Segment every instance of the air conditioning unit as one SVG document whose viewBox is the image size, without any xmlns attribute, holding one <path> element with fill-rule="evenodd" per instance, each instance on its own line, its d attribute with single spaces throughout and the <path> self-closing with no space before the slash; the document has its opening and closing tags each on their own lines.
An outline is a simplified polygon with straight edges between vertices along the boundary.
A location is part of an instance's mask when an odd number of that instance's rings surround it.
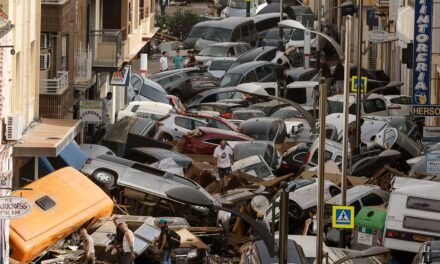
<svg viewBox="0 0 440 264">
<path fill-rule="evenodd" d="M 51 44 L 50 39 L 50 35 L 48 34 L 41 34 L 40 37 L 40 49 L 46 49 L 50 48 Z"/>
<path fill-rule="evenodd" d="M 50 53 L 44 53 L 40 54 L 40 70 L 46 70 L 50 68 L 50 57 L 51 59 Z"/>
<path fill-rule="evenodd" d="M 14 113 L 16 114 L 11 114 L 6 117 L 6 130 L 5 132 L 6 140 L 14 141 L 19 140 L 22 138 L 22 133 L 24 128 L 23 125 L 23 118 L 21 114 L 19 113 Z"/>
</svg>

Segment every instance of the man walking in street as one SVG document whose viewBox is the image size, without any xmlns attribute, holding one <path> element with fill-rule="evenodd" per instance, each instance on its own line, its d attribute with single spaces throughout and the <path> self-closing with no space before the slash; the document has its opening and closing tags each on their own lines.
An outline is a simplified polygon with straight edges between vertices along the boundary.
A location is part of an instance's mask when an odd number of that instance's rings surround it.
<svg viewBox="0 0 440 264">
<path fill-rule="evenodd" d="M 168 243 L 169 239 L 169 232 L 168 228 L 167 221 L 166 219 L 160 219 L 159 224 L 159 226 L 161 230 L 159 237 L 158 244 L 158 249 L 160 254 L 162 254 L 161 263 L 164 264 L 171 264 L 170 248 Z"/>
<path fill-rule="evenodd" d="M 287 96 L 287 84 L 286 79 L 287 71 L 285 67 L 281 58 L 280 57 L 277 61 L 277 65 L 273 72 L 274 78 L 276 79 L 278 91 L 278 96 L 286 98 Z M 283 91 L 283 95 L 282 96 L 281 91 Z"/>
<path fill-rule="evenodd" d="M 227 145 L 227 144 L 226 140 L 222 139 L 219 146 L 217 146 L 214 152 L 213 157 L 215 158 L 215 162 L 218 169 L 218 172 L 220 180 L 220 189 L 222 194 L 226 193 L 225 192 L 224 188 L 227 181 L 227 177 L 228 177 L 231 171 L 231 167 L 233 163 L 233 151 L 231 147 Z"/>
<path fill-rule="evenodd" d="M 162 56 L 159 61 L 160 63 L 160 70 L 161 72 L 169 70 L 168 69 L 168 54 L 165 50 L 163 53 L 162 51 Z"/>
<path fill-rule="evenodd" d="M 103 104 L 103 121 L 104 125 L 109 125 L 111 121 L 111 118 L 113 106 L 112 97 L 112 92 L 108 92 L 106 95 L 106 97 L 102 98 Z"/>
<path fill-rule="evenodd" d="M 122 242 L 122 246 L 123 254 L 121 260 L 121 264 L 134 264 L 135 257 L 134 246 L 134 236 L 133 232 L 129 229 L 126 223 L 121 223 L 121 227 L 124 233 L 124 236 Z"/>
<path fill-rule="evenodd" d="M 166 12 L 166 8 L 168 4 L 168 0 L 159 0 L 160 8 L 162 17 L 163 16 L 164 16 Z"/>
<path fill-rule="evenodd" d="M 94 241 L 92 237 L 90 236 L 85 228 L 82 228 L 80 231 L 80 235 L 82 239 L 83 243 L 83 247 L 84 253 L 83 262 L 81 263 L 88 264 L 94 264 L 95 262 L 95 254 Z"/>
<path fill-rule="evenodd" d="M 195 67 L 196 63 L 196 59 L 193 52 L 190 50 L 188 51 L 187 52 L 187 58 L 185 67 Z"/>
<path fill-rule="evenodd" d="M 176 51 L 176 55 L 172 57 L 172 61 L 174 65 L 174 69 L 180 69 L 182 68 L 182 64 L 183 58 L 180 54 L 180 50 L 178 48 Z"/>
</svg>

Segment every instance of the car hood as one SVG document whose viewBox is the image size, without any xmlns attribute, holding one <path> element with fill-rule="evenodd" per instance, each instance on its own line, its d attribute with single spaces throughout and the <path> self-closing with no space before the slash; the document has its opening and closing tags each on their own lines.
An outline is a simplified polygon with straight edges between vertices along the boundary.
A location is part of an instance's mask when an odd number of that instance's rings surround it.
<svg viewBox="0 0 440 264">
<path fill-rule="evenodd" d="M 207 47 L 211 44 L 217 43 L 217 41 L 213 41 L 204 39 L 203 38 L 199 38 L 196 42 L 194 46 L 194 49 L 198 51 L 200 51 Z"/>
</svg>

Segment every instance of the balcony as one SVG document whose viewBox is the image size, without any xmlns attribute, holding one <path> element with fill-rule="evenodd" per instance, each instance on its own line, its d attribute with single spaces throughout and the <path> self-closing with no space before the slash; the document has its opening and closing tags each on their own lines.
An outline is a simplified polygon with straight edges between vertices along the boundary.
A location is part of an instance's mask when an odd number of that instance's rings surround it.
<svg viewBox="0 0 440 264">
<path fill-rule="evenodd" d="M 74 78 L 74 82 L 75 86 L 76 89 L 81 88 L 87 89 L 88 88 L 94 83 L 94 77 L 92 71 L 92 62 L 93 58 L 92 51 L 90 50 L 82 50 L 76 55 L 75 59 L 76 67 L 76 74 Z"/>
<path fill-rule="evenodd" d="M 122 36 L 126 34 L 124 33 L 125 29 L 121 30 L 117 29 L 106 29 L 102 30 L 95 30 L 91 31 L 90 38 L 91 42 L 91 46 L 94 52 L 92 58 L 92 65 L 95 71 L 99 71 L 116 70 L 122 65 L 122 57 L 121 53 L 122 49 Z"/>
<path fill-rule="evenodd" d="M 66 71 L 58 71 L 56 77 L 57 78 L 49 79 L 41 79 L 40 82 L 40 94 L 53 95 L 61 95 L 69 86 L 68 72 Z"/>
</svg>

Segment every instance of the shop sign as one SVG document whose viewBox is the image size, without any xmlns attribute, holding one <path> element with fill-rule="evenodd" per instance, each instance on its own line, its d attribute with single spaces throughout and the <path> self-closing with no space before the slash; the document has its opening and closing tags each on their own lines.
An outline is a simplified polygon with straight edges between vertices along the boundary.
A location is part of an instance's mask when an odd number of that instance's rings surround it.
<svg viewBox="0 0 440 264">
<path fill-rule="evenodd" d="M 96 101 L 91 101 L 81 100 L 80 103 L 79 115 L 79 119 L 85 123 L 96 124 L 102 123 L 103 113 L 103 103 L 104 102 L 95 100 Z"/>
<path fill-rule="evenodd" d="M 31 204 L 25 199 L 21 197 L 8 196 L 6 197 L 0 197 L 0 219 L 7 219 L 18 218 L 25 215 L 30 212 L 31 208 Z"/>
</svg>

